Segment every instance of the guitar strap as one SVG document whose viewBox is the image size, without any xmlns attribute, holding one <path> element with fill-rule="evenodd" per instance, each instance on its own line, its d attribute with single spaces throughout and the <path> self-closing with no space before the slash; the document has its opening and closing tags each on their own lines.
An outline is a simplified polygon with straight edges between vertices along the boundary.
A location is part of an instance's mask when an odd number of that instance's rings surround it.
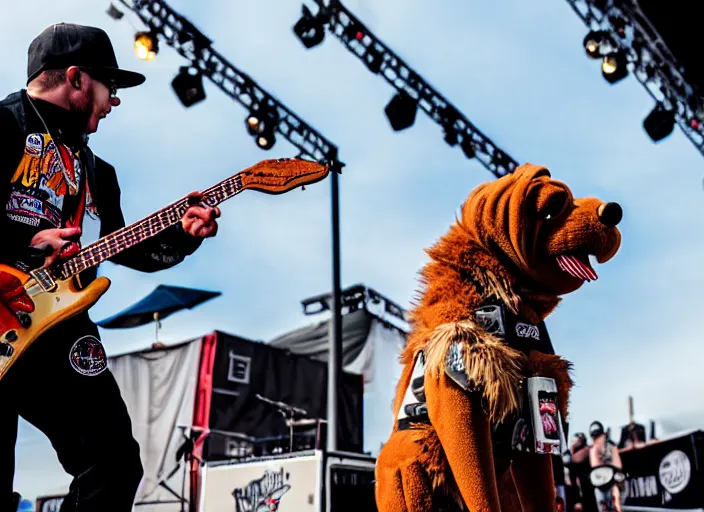
<svg viewBox="0 0 704 512">
<path fill-rule="evenodd" d="M 77 194 L 77 200 L 73 205 L 73 212 L 68 212 L 68 215 L 64 223 L 66 227 L 82 227 L 86 207 L 87 195 L 87 191 L 88 187 L 86 186 L 87 176 L 80 177 L 75 174 L 74 162 L 65 145 L 59 142 L 56 145 L 59 151 L 63 166 L 72 177 L 79 180 L 79 188 Z M 63 212 L 66 216 L 67 212 Z"/>
</svg>

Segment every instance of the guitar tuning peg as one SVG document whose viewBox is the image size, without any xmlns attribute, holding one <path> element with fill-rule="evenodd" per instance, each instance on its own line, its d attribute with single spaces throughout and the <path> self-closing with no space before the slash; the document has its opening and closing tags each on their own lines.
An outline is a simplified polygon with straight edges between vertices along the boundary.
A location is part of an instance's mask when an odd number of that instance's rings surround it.
<svg viewBox="0 0 704 512">
<path fill-rule="evenodd" d="M 305 185 L 302 185 L 301 188 L 302 191 L 305 191 Z"/>
</svg>

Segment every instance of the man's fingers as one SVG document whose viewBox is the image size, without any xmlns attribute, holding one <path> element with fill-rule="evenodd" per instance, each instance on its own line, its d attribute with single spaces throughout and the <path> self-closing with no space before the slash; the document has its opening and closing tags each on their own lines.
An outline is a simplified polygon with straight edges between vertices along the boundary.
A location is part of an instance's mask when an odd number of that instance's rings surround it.
<svg viewBox="0 0 704 512">
<path fill-rule="evenodd" d="M 186 196 L 188 200 L 188 204 L 192 206 L 197 205 L 202 201 L 203 195 L 201 192 L 197 191 L 193 191 Z"/>
<path fill-rule="evenodd" d="M 68 228 L 62 228 L 57 230 L 57 235 L 60 237 L 65 238 L 69 238 L 74 237 L 81 234 L 81 228 L 79 227 L 70 227 Z"/>
<path fill-rule="evenodd" d="M 186 218 L 197 218 L 208 221 L 207 220 L 220 217 L 221 213 L 220 209 L 216 207 L 215 208 L 199 206 L 200 205 L 192 205 L 187 211 L 185 215 Z"/>
</svg>

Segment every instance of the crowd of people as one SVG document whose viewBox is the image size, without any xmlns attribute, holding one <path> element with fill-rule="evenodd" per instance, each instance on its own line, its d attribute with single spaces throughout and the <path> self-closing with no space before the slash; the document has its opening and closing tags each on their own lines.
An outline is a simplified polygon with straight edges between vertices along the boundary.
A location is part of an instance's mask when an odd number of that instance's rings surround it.
<svg viewBox="0 0 704 512">
<path fill-rule="evenodd" d="M 645 433 L 637 424 L 631 424 L 624 428 L 621 441 L 618 445 L 610 438 L 610 434 L 599 421 L 593 421 L 589 428 L 589 440 L 583 432 L 575 433 L 568 450 L 563 455 L 564 476 L 563 485 L 564 492 L 558 494 L 557 509 L 566 512 L 603 512 L 612 511 L 621 512 L 624 497 L 624 483 L 615 482 L 606 488 L 602 486 L 595 487 L 591 475 L 593 470 L 598 467 L 609 466 L 622 470 L 623 468 L 619 451 L 645 445 Z"/>
</svg>

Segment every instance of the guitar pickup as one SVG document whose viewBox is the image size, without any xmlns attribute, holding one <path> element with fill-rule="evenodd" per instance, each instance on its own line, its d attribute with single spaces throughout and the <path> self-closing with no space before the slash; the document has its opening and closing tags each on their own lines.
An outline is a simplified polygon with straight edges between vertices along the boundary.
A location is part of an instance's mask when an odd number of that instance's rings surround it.
<svg viewBox="0 0 704 512">
<path fill-rule="evenodd" d="M 12 356 L 14 352 L 14 348 L 10 345 L 9 344 L 4 342 L 0 342 L 0 357 L 10 357 Z"/>
</svg>

